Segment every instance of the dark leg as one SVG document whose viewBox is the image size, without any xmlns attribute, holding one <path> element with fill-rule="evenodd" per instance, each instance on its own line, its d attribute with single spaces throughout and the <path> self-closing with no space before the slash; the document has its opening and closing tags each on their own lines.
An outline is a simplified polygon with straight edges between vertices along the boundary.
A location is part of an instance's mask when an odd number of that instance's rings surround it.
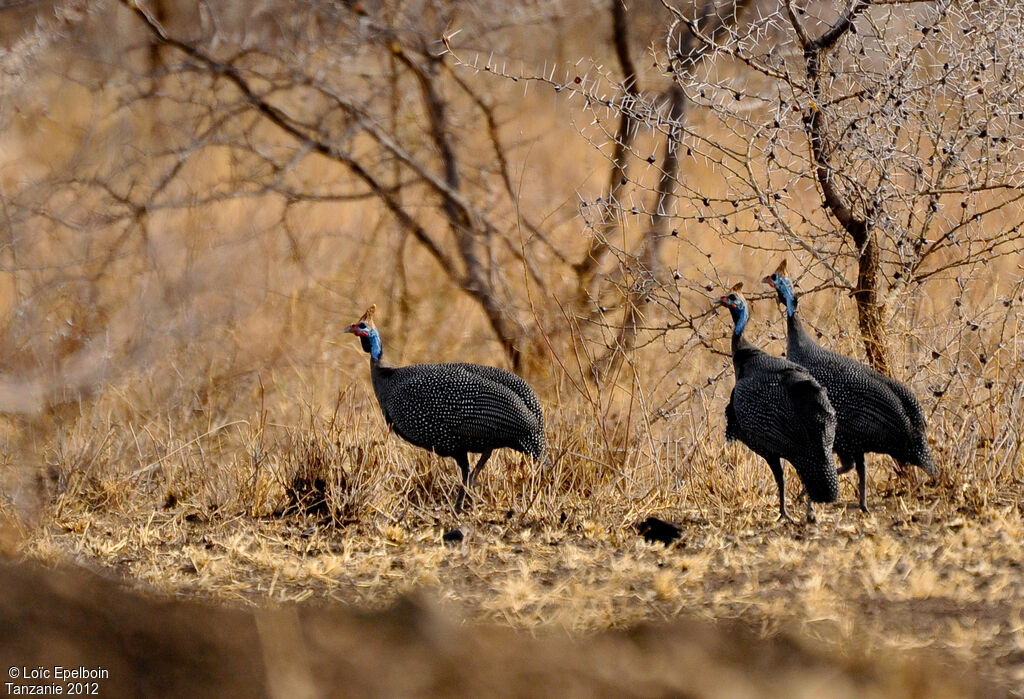
<svg viewBox="0 0 1024 699">
<path fill-rule="evenodd" d="M 869 512 L 866 502 L 866 473 L 865 454 L 860 454 L 856 462 L 856 466 L 859 482 L 859 505 L 861 510 L 866 513 Z"/>
<path fill-rule="evenodd" d="M 491 455 L 493 450 L 488 450 L 481 453 L 481 457 L 474 468 L 469 477 L 468 485 L 470 486 L 474 485 L 477 477 Z"/>
<path fill-rule="evenodd" d="M 812 523 L 816 522 L 816 517 L 813 511 L 812 502 L 808 496 L 806 487 L 805 486 L 797 496 L 798 501 L 806 497 L 807 511 L 807 522 Z"/>
<path fill-rule="evenodd" d="M 462 483 L 458 492 L 455 504 L 455 512 L 458 513 L 462 510 L 463 504 L 470 481 L 470 471 L 467 453 L 461 453 L 454 457 L 461 470 L 462 478 Z"/>
<path fill-rule="evenodd" d="M 779 494 L 779 509 L 780 515 L 778 519 L 793 522 L 792 518 L 787 513 L 785 498 L 785 489 L 784 476 L 780 459 L 778 457 L 766 458 L 771 469 L 777 485 Z"/>
<path fill-rule="evenodd" d="M 843 455 L 838 455 L 842 466 L 837 469 L 837 474 L 841 475 L 854 468 L 854 462 Z M 807 488 L 803 487 L 797 498 L 804 498 L 807 494 Z"/>
</svg>

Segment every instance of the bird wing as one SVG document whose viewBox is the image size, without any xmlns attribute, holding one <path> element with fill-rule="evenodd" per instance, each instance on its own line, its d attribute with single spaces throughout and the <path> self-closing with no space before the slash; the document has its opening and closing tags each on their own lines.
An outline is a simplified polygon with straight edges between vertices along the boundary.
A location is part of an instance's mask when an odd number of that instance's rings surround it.
<svg viewBox="0 0 1024 699">
<path fill-rule="evenodd" d="M 386 403 L 385 414 L 399 435 L 411 443 L 443 453 L 459 451 L 479 452 L 487 448 L 518 445 L 522 437 L 538 429 L 538 420 L 518 396 L 507 387 L 456 365 L 416 365 L 395 369 L 397 378 L 382 405 Z"/>
<path fill-rule="evenodd" d="M 468 439 L 495 439 L 501 435 L 511 440 L 540 429 L 540 424 L 536 416 L 527 406 L 518 395 L 504 385 L 481 379 L 478 390 L 472 393 L 470 407 L 457 426 L 457 433 Z"/>
<path fill-rule="evenodd" d="M 787 362 L 778 366 L 761 367 L 737 383 L 733 393 L 734 415 L 742 431 L 743 441 L 759 453 L 780 455 L 786 458 L 794 454 L 806 453 L 816 446 L 820 448 L 824 432 L 830 429 L 834 431 L 835 422 L 834 413 L 821 386 L 803 369 Z M 828 438 L 830 449 L 833 432 Z"/>
<path fill-rule="evenodd" d="M 852 428 L 865 435 L 891 435 L 898 441 L 911 438 L 916 431 L 924 429 L 924 418 L 916 399 L 905 386 L 868 366 L 851 358 L 833 353 L 838 359 L 828 378 L 822 380 L 830 390 L 834 403 L 842 405 L 841 412 L 848 423 L 846 429 Z"/>
<path fill-rule="evenodd" d="M 905 412 L 907 418 L 913 427 L 920 432 L 924 432 L 926 428 L 926 422 L 921 405 L 917 398 L 909 388 L 904 384 L 889 377 L 883 375 L 879 375 L 880 377 L 898 398 Z"/>
<path fill-rule="evenodd" d="M 519 397 L 528 410 L 536 416 L 539 424 L 543 425 L 543 411 L 539 400 L 536 394 L 530 386 L 523 378 L 512 372 L 504 369 L 484 365 L 469 363 L 460 363 L 453 365 L 470 373 L 504 386 Z"/>
<path fill-rule="evenodd" d="M 835 411 L 828 398 L 826 390 L 805 370 L 795 365 L 782 370 L 780 377 L 782 385 L 788 396 L 793 409 L 797 416 L 808 425 L 813 425 L 822 428 L 830 421 L 834 422 Z"/>
</svg>

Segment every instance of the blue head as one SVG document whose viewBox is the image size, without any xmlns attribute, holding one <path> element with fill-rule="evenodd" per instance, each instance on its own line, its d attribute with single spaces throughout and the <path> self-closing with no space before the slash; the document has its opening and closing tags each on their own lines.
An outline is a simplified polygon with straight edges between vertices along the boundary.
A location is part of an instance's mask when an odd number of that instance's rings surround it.
<svg viewBox="0 0 1024 699">
<path fill-rule="evenodd" d="M 729 309 L 734 323 L 734 335 L 738 336 L 741 335 L 749 317 L 749 312 L 746 300 L 740 292 L 743 284 L 740 282 L 732 287 L 729 294 L 723 296 L 718 299 L 718 303 Z"/>
<path fill-rule="evenodd" d="M 783 259 L 776 271 L 769 275 L 764 277 L 762 281 L 770 285 L 776 290 L 778 301 L 786 306 L 788 316 L 792 317 L 796 313 L 797 307 L 797 301 L 792 283 L 786 274 L 787 261 Z"/>
<path fill-rule="evenodd" d="M 344 332 L 351 332 L 361 339 L 362 346 L 364 351 L 370 354 L 372 360 L 379 360 L 382 353 L 382 346 L 379 334 L 374 324 L 373 319 L 377 305 L 373 304 L 363 315 L 358 322 L 352 324 L 347 327 Z"/>
</svg>

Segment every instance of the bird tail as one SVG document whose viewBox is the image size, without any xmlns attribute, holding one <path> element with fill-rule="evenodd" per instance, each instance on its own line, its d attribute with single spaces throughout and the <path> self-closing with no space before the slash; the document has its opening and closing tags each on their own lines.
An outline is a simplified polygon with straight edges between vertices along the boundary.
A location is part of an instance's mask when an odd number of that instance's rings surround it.
<svg viewBox="0 0 1024 699">
<path fill-rule="evenodd" d="M 926 444 L 920 456 L 920 457 L 913 462 L 921 468 L 932 477 L 936 477 L 939 475 L 939 471 Z"/>
<path fill-rule="evenodd" d="M 802 370 L 792 369 L 783 373 L 782 382 L 793 400 L 793 404 L 803 429 L 803 439 L 812 449 L 805 457 L 791 462 L 796 469 L 805 487 L 809 498 L 814 502 L 835 502 L 839 495 L 838 477 L 832 453 L 837 422 L 836 415 L 825 390 L 814 378 Z"/>
<path fill-rule="evenodd" d="M 823 479 L 809 479 L 804 481 L 808 496 L 813 502 L 824 503 L 828 503 L 835 502 L 839 496 L 839 491 L 838 482 L 833 482 Z"/>
<path fill-rule="evenodd" d="M 937 477 L 939 474 L 939 470 L 935 463 L 932 455 L 926 440 L 920 438 L 919 443 L 906 450 L 901 454 L 897 453 L 896 457 L 901 469 L 905 469 L 907 465 L 915 465 L 919 467 L 932 477 Z"/>
<path fill-rule="evenodd" d="M 792 463 L 803 483 L 809 498 L 814 502 L 824 503 L 835 502 L 839 496 L 839 483 L 833 456 L 829 453 L 816 459 L 800 460 Z"/>
<path fill-rule="evenodd" d="M 549 450 L 546 443 L 546 439 L 544 439 L 540 445 L 538 450 L 533 457 L 540 462 L 543 469 L 548 469 L 553 465 L 550 457 Z"/>
<path fill-rule="evenodd" d="M 532 435 L 521 446 L 520 451 L 532 456 L 536 461 L 540 462 L 543 468 L 547 468 L 553 465 L 549 456 L 545 435 L 542 433 Z"/>
</svg>

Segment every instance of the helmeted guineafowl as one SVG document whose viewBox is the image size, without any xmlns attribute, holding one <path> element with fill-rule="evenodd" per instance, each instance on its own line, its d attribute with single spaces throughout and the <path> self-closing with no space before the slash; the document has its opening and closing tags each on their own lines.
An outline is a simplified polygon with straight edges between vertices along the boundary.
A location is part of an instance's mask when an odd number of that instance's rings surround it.
<svg viewBox="0 0 1024 699">
<path fill-rule="evenodd" d="M 740 292 L 740 283 L 718 301 L 729 309 L 734 323 L 732 350 L 736 381 L 726 411 L 726 437 L 728 441 L 740 440 L 768 462 L 778 487 L 780 519 L 791 520 L 786 509 L 782 458 L 794 466 L 809 496 L 807 513 L 808 521 L 815 521 L 811 502 L 832 502 L 838 498 L 838 478 L 832 454 L 836 417 L 824 389 L 807 371 L 788 360 L 770 355 L 749 343 L 742 335 L 749 316 L 748 304 Z"/>
<path fill-rule="evenodd" d="M 388 368 L 381 364 L 382 342 L 373 320 L 376 306 L 372 305 L 359 321 L 348 326 L 345 331 L 359 336 L 364 351 L 369 353 L 372 384 L 386 422 L 403 440 L 446 457 L 453 457 L 461 469 L 462 483 L 456 499 L 455 511 L 461 511 L 467 491 L 495 449 L 508 447 L 547 463 L 543 413 L 535 392 L 521 377 L 504 369 L 468 363 L 437 363 Z M 474 468 L 470 471 L 468 453 L 482 454 Z"/>
<path fill-rule="evenodd" d="M 889 454 L 899 461 L 917 465 L 934 477 L 938 472 L 931 455 L 926 436 L 926 423 L 920 403 L 906 386 L 851 358 L 821 347 L 805 330 L 797 314 L 797 301 L 791 280 L 786 275 L 786 262 L 784 259 L 776 271 L 762 280 L 776 289 L 778 301 L 787 308 L 787 358 L 806 368 L 826 389 L 838 419 L 834 448 L 842 464 L 840 475 L 856 467 L 859 481 L 859 506 L 867 513 L 865 452 Z"/>
</svg>

